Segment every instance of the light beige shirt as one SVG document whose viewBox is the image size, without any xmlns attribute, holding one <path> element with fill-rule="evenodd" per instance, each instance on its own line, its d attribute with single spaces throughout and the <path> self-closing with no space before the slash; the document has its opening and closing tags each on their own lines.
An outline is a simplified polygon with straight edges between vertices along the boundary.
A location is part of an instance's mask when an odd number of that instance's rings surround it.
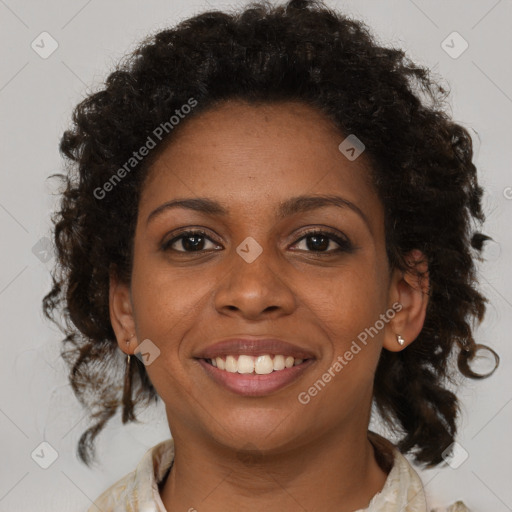
<svg viewBox="0 0 512 512">
<path fill-rule="evenodd" d="M 161 442 L 148 450 L 135 469 L 110 487 L 99 496 L 87 512 L 174 512 L 165 509 L 160 496 L 158 485 L 163 480 L 172 464 L 174 457 L 174 441 L 170 439 Z M 383 460 L 387 457 L 392 466 L 382 490 L 373 497 L 367 508 L 354 512 L 428 512 L 424 491 L 420 478 L 407 460 L 392 444 L 375 434 L 371 433 L 370 439 L 376 448 L 376 453 L 380 452 Z M 460 500 L 448 508 L 432 510 L 429 512 L 470 512 Z"/>
</svg>

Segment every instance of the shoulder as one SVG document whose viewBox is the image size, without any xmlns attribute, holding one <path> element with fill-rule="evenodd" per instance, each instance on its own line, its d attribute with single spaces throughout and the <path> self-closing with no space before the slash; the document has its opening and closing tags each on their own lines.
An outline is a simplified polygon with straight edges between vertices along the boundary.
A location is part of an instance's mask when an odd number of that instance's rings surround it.
<svg viewBox="0 0 512 512">
<path fill-rule="evenodd" d="M 140 512 L 165 510 L 161 501 L 158 489 L 158 484 L 161 480 L 172 463 L 174 456 L 174 446 L 172 438 L 159 443 L 146 451 L 136 468 L 105 490 L 94 502 L 87 512 L 124 512 Z"/>
<path fill-rule="evenodd" d="M 126 475 L 108 488 L 95 500 L 87 512 L 96 512 L 100 510 L 103 512 L 134 511 L 137 509 L 130 508 L 130 499 L 131 491 L 134 487 L 135 471 L 133 471 Z"/>
<path fill-rule="evenodd" d="M 411 464 L 391 442 L 373 432 L 369 432 L 368 438 L 374 447 L 376 460 L 379 464 L 388 474 L 384 487 L 374 498 L 365 512 L 370 512 L 384 510 L 388 511 L 400 510 L 407 512 L 471 512 L 463 502 L 459 501 L 445 508 L 430 509 L 427 505 L 423 485 L 419 476 Z"/>
</svg>

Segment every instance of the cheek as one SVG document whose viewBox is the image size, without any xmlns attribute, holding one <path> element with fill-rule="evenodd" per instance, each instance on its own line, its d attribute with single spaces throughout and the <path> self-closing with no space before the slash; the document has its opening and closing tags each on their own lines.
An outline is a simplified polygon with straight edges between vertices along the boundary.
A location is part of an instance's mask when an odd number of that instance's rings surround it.
<svg viewBox="0 0 512 512">
<path fill-rule="evenodd" d="M 132 293 L 135 319 L 138 333 L 140 337 L 139 343 L 149 339 L 156 348 L 152 349 L 156 355 L 150 364 L 146 365 L 146 370 L 150 380 L 165 403 L 172 403 L 175 410 L 185 409 L 186 399 L 177 391 L 182 389 L 182 384 L 188 377 L 180 361 L 181 342 L 190 326 L 191 317 L 200 305 L 201 297 L 187 280 L 178 278 L 175 272 L 167 272 L 154 265 L 146 264 L 141 257 L 138 262 L 134 260 L 134 265 L 132 281 Z"/>
<path fill-rule="evenodd" d="M 337 375 L 332 380 L 333 384 L 328 386 L 334 395 L 341 390 L 349 393 L 342 399 L 348 401 L 362 399 L 361 393 L 367 393 L 372 386 L 374 374 L 381 351 L 385 324 L 381 319 L 381 315 L 386 313 L 387 281 L 382 276 L 382 270 L 373 260 L 369 261 L 360 260 L 359 263 L 341 270 L 337 278 L 322 282 L 322 286 L 310 288 L 310 298 L 309 307 L 314 310 L 319 326 L 330 342 L 324 346 L 324 360 L 319 370 L 322 375 L 327 372 Z M 325 379 L 330 379 L 329 375 L 325 375 Z"/>
<path fill-rule="evenodd" d="M 303 297 L 308 297 L 307 302 L 309 307 L 315 310 L 316 315 L 334 337 L 344 339 L 355 336 L 366 328 L 374 324 L 386 307 L 386 293 L 385 282 L 379 274 L 377 267 L 371 264 L 359 264 L 342 269 L 329 279 L 323 280 L 316 286 L 312 287 L 310 282 L 304 284 L 305 288 L 301 293 Z"/>
<path fill-rule="evenodd" d="M 191 336 L 196 339 L 201 338 L 201 331 L 209 329 L 207 323 L 201 318 L 211 305 L 212 295 L 216 287 L 214 276 L 210 276 L 205 272 L 195 272 L 188 268 L 170 268 L 168 264 L 155 262 L 155 258 L 141 255 L 134 259 L 132 283 L 132 293 L 135 319 L 138 333 L 142 340 L 149 339 L 157 348 L 158 358 L 146 368 L 150 379 L 161 397 L 175 403 L 178 391 L 190 378 L 187 367 L 190 348 L 185 341 Z"/>
<path fill-rule="evenodd" d="M 132 295 L 137 325 L 141 335 L 167 343 L 177 338 L 180 327 L 187 323 L 187 319 L 207 301 L 211 287 L 207 281 L 199 278 L 188 268 L 172 268 L 162 260 L 160 255 L 156 256 L 140 252 L 135 254 L 132 281 Z"/>
<path fill-rule="evenodd" d="M 343 421 L 346 417 L 369 403 L 372 395 L 374 376 L 382 348 L 383 329 L 375 329 L 376 322 L 380 322 L 380 315 L 385 313 L 386 303 L 380 289 L 380 281 L 369 266 L 364 269 L 352 268 L 338 280 L 333 280 L 322 288 L 317 288 L 313 298 L 316 318 L 320 329 L 325 334 L 323 352 L 323 358 L 313 379 L 303 391 L 314 405 L 310 413 L 322 422 Z"/>
</svg>

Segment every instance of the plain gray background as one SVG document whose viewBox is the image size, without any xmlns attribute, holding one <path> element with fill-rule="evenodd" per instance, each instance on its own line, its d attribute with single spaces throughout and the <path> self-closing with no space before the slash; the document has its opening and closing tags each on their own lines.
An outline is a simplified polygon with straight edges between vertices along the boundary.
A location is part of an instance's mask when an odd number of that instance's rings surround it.
<svg viewBox="0 0 512 512">
<path fill-rule="evenodd" d="M 0 512 L 83 512 L 102 491 L 134 468 L 146 450 L 169 435 L 162 406 L 145 413 L 142 426 L 123 426 L 117 416 L 97 441 L 103 467 L 91 470 L 78 461 L 75 454 L 77 438 L 88 425 L 67 381 L 66 368 L 59 355 L 61 334 L 41 316 L 41 299 L 50 287 L 51 254 L 44 258 L 45 237 L 50 237 L 50 215 L 54 207 L 56 182 L 45 178 L 63 167 L 58 151 L 59 138 L 69 123 L 72 108 L 85 94 L 97 89 L 113 64 L 147 35 L 201 11 L 247 4 L 209 1 L 62 0 L 44 1 L 0 0 L 0 34 L 2 45 L 2 64 L 0 73 L 1 147 L 0 226 L 3 241 L 0 256 L 0 320 L 3 354 L 0 360 Z M 367 23 L 382 43 L 404 48 L 412 59 L 431 68 L 451 86 L 451 112 L 457 122 L 470 129 L 475 143 L 475 160 L 485 190 L 486 232 L 496 240 L 486 249 L 487 262 L 479 267 L 481 288 L 491 301 L 485 321 L 477 331 L 477 341 L 491 345 L 501 354 L 501 368 L 488 380 L 468 382 L 459 392 L 462 399 L 462 417 L 458 441 L 469 456 L 457 469 L 447 466 L 420 472 L 432 506 L 446 505 L 461 497 L 473 511 L 512 511 L 512 473 L 511 452 L 512 396 L 509 334 L 512 329 L 512 273 L 508 265 L 512 251 L 509 229 L 512 216 L 511 134 L 512 94 L 510 55 L 512 48 L 512 0 L 392 1 L 365 0 L 329 1 L 325 3 Z M 30 46 L 45 31 L 59 44 L 55 52 L 44 59 Z M 48 442 L 59 456 L 47 470 L 36 463 L 30 454 L 41 453 L 41 442 Z M 453 46 L 450 56 L 442 42 L 449 36 L 447 45 Z M 463 53 L 459 54 L 465 39 L 469 46 Z"/>
</svg>

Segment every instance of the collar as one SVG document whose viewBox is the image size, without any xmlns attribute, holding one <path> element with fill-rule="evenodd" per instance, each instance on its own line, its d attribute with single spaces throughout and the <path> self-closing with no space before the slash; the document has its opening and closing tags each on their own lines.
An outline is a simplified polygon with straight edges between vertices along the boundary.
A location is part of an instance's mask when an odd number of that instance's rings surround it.
<svg viewBox="0 0 512 512">
<path fill-rule="evenodd" d="M 125 512 L 168 512 L 165 508 L 160 497 L 159 484 L 164 480 L 172 465 L 174 458 L 174 442 L 172 438 L 159 443 L 148 450 L 142 458 L 134 471 L 124 477 L 101 494 L 88 511 L 89 512 Z M 409 462 L 392 443 L 377 434 L 369 432 L 368 437 L 374 448 L 377 461 L 382 468 L 388 475 L 382 490 L 373 497 L 367 508 L 361 509 L 355 512 L 428 512 L 424 491 L 420 478 Z M 467 512 L 467 508 L 460 501 L 447 509 L 447 512 Z"/>
<path fill-rule="evenodd" d="M 374 448 L 376 459 L 382 469 L 389 474 L 381 491 L 374 496 L 366 509 L 361 509 L 355 512 L 427 512 L 427 506 L 422 483 L 418 475 L 411 465 L 407 460 L 392 443 L 375 433 L 370 431 L 368 437 Z"/>
<path fill-rule="evenodd" d="M 172 438 L 159 443 L 146 451 L 135 470 L 128 474 L 103 492 L 89 509 L 88 512 L 167 512 L 160 497 L 158 486 L 172 465 L 174 458 L 174 442 Z"/>
</svg>

